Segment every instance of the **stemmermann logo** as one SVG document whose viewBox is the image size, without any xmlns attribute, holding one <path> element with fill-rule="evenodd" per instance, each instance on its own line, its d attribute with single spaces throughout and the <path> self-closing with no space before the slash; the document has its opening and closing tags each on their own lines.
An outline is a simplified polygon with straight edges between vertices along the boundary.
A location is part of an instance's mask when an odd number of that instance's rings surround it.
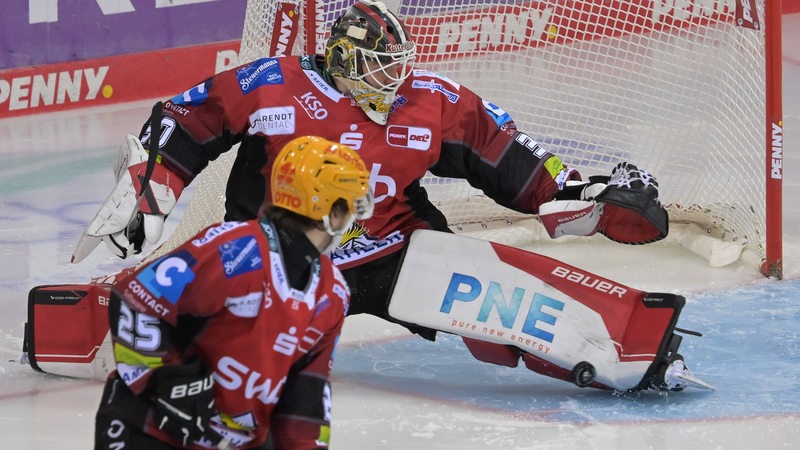
<svg viewBox="0 0 800 450">
<path fill-rule="evenodd" d="M 431 79 L 430 81 L 416 80 L 412 81 L 412 88 L 419 89 L 426 89 L 433 93 L 438 91 L 447 97 L 448 101 L 452 103 L 456 103 L 460 96 L 456 93 L 451 91 L 446 88 L 441 84 Z"/>
<path fill-rule="evenodd" d="M 282 73 L 277 59 L 263 59 L 255 62 L 250 65 L 237 70 L 236 74 L 242 93 L 245 94 L 260 86 L 270 84 L 283 84 L 283 78 Z"/>
</svg>

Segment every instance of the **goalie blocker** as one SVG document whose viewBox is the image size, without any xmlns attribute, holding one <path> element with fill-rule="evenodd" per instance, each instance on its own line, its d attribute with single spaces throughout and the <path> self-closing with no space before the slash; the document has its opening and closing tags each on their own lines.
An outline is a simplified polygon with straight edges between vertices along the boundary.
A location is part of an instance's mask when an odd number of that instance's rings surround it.
<svg viewBox="0 0 800 450">
<path fill-rule="evenodd" d="M 634 289 L 541 255 L 491 242 L 438 232 L 417 230 L 411 236 L 389 305 L 389 313 L 393 318 L 461 336 L 473 356 L 480 360 L 516 368 L 521 357 L 527 369 L 584 387 L 629 391 L 648 389 L 679 390 L 687 386 L 713 388 L 692 375 L 677 352 L 682 337 L 673 332 L 685 300 L 679 295 L 650 293 Z"/>
</svg>

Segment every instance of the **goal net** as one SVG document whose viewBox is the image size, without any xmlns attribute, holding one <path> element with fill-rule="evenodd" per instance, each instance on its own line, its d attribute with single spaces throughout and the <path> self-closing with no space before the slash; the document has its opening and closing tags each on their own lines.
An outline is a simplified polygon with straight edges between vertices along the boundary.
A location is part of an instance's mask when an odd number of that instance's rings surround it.
<svg viewBox="0 0 800 450">
<path fill-rule="evenodd" d="M 584 175 L 607 175 L 619 161 L 631 161 L 658 177 L 662 201 L 669 210 L 672 230 L 688 225 L 702 236 L 712 237 L 735 248 L 735 260 L 741 252 L 754 255 L 759 262 L 768 256 L 767 189 L 769 174 L 780 168 L 780 117 L 770 126 L 767 120 L 767 32 L 773 24 L 765 22 L 764 0 L 566 0 L 535 1 L 511 0 L 388 0 L 387 5 L 401 17 L 418 45 L 416 67 L 438 72 L 465 85 L 508 112 L 520 128 Z M 277 54 L 322 53 L 330 25 L 353 0 L 279 2 L 272 0 L 248 0 L 239 62 Z M 521 220 L 520 215 L 498 206 L 461 180 L 436 178 L 428 174 L 422 183 L 456 230 L 469 224 Z M 225 182 L 235 152 L 229 152 L 205 171 L 182 221 L 164 249 L 186 240 L 202 226 L 222 219 Z"/>
</svg>

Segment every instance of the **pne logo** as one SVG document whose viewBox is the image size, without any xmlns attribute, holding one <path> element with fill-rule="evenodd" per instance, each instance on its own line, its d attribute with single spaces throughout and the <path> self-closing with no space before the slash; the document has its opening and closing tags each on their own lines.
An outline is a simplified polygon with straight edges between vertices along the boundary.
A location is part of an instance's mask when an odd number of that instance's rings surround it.
<svg viewBox="0 0 800 450">
<path fill-rule="evenodd" d="M 470 305 L 473 311 L 477 307 L 477 303 L 473 304 L 476 300 L 480 303 L 475 320 L 486 324 L 492 310 L 496 311 L 502 326 L 508 329 L 512 329 L 520 313 L 526 290 L 517 286 L 513 289 L 510 299 L 506 300 L 502 287 L 497 281 L 490 281 L 486 289 L 478 278 L 468 275 L 454 272 L 443 297 L 440 312 L 447 314 L 460 303 Z M 537 324 L 544 323 L 555 327 L 557 318 L 541 309 L 545 306 L 561 312 L 564 307 L 564 303 L 550 297 L 534 292 L 529 307 L 524 312 L 524 320 L 520 331 L 527 334 L 548 342 L 553 342 L 554 334 L 538 327 Z"/>
</svg>

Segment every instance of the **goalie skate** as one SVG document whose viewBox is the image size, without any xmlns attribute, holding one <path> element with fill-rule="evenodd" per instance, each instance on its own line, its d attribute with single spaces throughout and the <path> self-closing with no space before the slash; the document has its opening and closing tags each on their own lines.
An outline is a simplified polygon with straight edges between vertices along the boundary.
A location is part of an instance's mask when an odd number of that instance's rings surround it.
<svg viewBox="0 0 800 450">
<path fill-rule="evenodd" d="M 707 390 L 716 390 L 714 386 L 696 377 L 686 365 L 683 356 L 677 352 L 682 340 L 681 336 L 673 333 L 661 358 L 661 363 L 651 376 L 644 378 L 649 381 L 646 386 L 640 385 L 643 389 L 651 389 L 661 391 L 681 391 L 686 387 L 697 388 Z M 702 336 L 698 333 L 676 328 L 675 330 L 694 335 Z"/>
<path fill-rule="evenodd" d="M 716 390 L 714 386 L 696 377 L 686 365 L 683 359 L 676 359 L 664 368 L 663 375 L 663 381 L 653 386 L 655 388 L 659 390 L 680 391 L 685 388 L 690 387 L 708 390 Z"/>
</svg>

